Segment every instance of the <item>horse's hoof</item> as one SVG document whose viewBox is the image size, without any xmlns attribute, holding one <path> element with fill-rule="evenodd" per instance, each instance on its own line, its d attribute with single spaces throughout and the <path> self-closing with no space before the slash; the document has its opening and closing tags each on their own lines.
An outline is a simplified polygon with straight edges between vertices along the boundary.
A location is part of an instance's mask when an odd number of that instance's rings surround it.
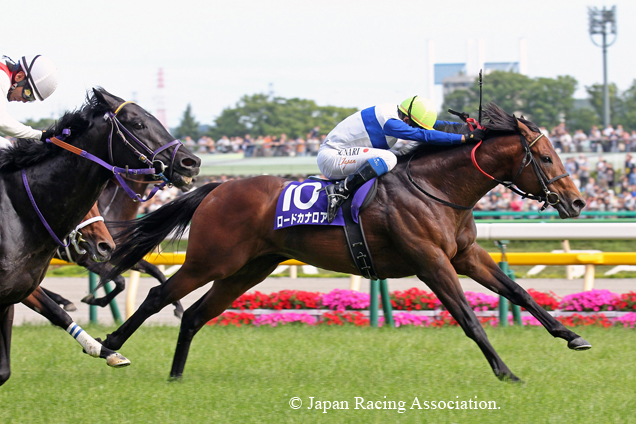
<svg viewBox="0 0 636 424">
<path fill-rule="evenodd" d="M 498 379 L 501 381 L 505 382 L 521 384 L 525 384 L 525 382 L 514 375 L 515 374 L 509 373 L 511 374 L 501 374 L 497 375 Z"/>
<path fill-rule="evenodd" d="M 176 309 L 175 307 L 174 311 L 174 315 L 180 320 L 182 319 L 184 311 L 180 309 Z"/>
<path fill-rule="evenodd" d="M 72 303 L 70 303 L 63 306 L 63 309 L 68 312 L 73 312 L 77 311 L 77 307 Z"/>
<path fill-rule="evenodd" d="M 131 364 L 130 360 L 129 360 L 122 355 L 118 353 L 115 352 L 107 357 L 106 359 L 108 367 L 109 366 L 115 368 L 120 368 L 128 366 Z"/>
<path fill-rule="evenodd" d="M 568 342 L 568 348 L 579 351 L 587 350 L 591 348 L 592 346 L 591 344 L 581 337 L 580 336 Z"/>
<path fill-rule="evenodd" d="M 181 382 L 182 380 L 182 375 L 180 374 L 178 375 L 171 375 L 168 380 L 168 382 Z"/>
<path fill-rule="evenodd" d="M 95 296 L 92 294 L 90 294 L 81 299 L 81 302 L 83 303 L 90 304 L 88 305 L 92 304 L 91 301 L 92 303 L 95 299 Z"/>
</svg>

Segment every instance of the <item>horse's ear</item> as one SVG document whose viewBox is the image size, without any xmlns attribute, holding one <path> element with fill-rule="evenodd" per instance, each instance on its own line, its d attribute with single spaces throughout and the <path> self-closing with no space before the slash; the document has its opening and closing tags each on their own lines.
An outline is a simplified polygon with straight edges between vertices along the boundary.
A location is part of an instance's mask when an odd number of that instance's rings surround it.
<svg viewBox="0 0 636 424">
<path fill-rule="evenodd" d="M 516 123 L 517 123 L 517 127 L 523 136 L 529 141 L 533 139 L 532 133 L 528 127 L 521 121 L 515 117 Z"/>
<path fill-rule="evenodd" d="M 123 102 L 123 100 L 109 93 L 101 87 L 93 89 L 94 96 L 100 104 L 106 105 L 110 111 L 115 111 L 119 105 Z"/>
</svg>

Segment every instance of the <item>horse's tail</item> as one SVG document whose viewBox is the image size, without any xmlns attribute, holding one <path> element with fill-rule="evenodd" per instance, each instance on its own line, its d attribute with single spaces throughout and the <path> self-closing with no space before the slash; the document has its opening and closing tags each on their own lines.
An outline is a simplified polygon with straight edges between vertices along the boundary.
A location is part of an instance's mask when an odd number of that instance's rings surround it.
<svg viewBox="0 0 636 424">
<path fill-rule="evenodd" d="M 147 254 L 163 241 L 174 231 L 174 240 L 179 240 L 183 235 L 195 211 L 207 195 L 221 184 L 219 183 L 209 183 L 166 204 L 155 211 L 137 219 L 115 223 L 115 227 L 123 229 L 114 236 L 117 247 L 111 257 L 111 261 L 116 266 L 106 275 L 101 280 L 111 280 L 125 271 L 131 268 Z"/>
</svg>

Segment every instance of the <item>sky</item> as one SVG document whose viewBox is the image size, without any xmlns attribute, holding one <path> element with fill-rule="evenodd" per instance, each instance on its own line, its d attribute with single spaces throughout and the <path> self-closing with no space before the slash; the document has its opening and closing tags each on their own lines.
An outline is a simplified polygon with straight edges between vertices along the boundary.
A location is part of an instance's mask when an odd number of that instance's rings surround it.
<svg viewBox="0 0 636 424">
<path fill-rule="evenodd" d="M 60 117 L 66 111 L 81 107 L 89 90 L 97 85 L 126 100 L 134 100 L 151 113 L 156 113 L 163 102 L 170 128 L 178 125 L 188 104 L 200 124 L 210 124 L 226 108 L 235 106 L 242 96 L 263 93 L 314 100 L 320 105 L 364 108 L 378 103 L 399 102 L 415 94 L 432 97 L 441 105 L 441 87 L 429 90 L 429 47 L 433 42 L 435 63 L 467 62 L 476 52 L 468 49 L 470 39 L 475 47 L 482 39 L 486 62 L 519 62 L 521 38 L 527 45 L 527 75 L 532 78 L 571 75 L 579 81 L 576 98 L 585 98 L 585 86 L 603 82 L 602 49 L 593 44 L 588 31 L 588 7 L 617 6 L 617 38 L 608 51 L 608 80 L 625 91 L 636 78 L 636 56 L 633 45 L 636 40 L 636 0 L 593 1 L 567 0 L 492 0 L 412 1 L 288 0 L 122 1 L 20 0 L 10 19 L 5 19 L 0 52 L 16 60 L 25 55 L 43 54 L 55 62 L 61 75 L 57 91 L 47 101 L 30 104 L 10 103 L 9 112 L 18 120 Z M 157 89 L 158 70 L 164 73 L 164 90 Z"/>
</svg>

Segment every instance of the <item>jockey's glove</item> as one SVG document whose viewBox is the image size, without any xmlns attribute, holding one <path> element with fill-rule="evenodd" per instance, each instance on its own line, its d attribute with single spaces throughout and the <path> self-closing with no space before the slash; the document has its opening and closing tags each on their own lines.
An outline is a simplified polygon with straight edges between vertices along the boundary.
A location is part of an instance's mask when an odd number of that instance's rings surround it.
<svg viewBox="0 0 636 424">
<path fill-rule="evenodd" d="M 484 140 L 483 139 L 485 135 L 485 130 L 483 129 L 476 129 L 471 132 L 465 135 L 465 138 L 467 143 L 480 142 L 478 141 Z"/>
<path fill-rule="evenodd" d="M 55 137 L 54 136 L 54 134 L 52 132 L 42 131 L 42 135 L 41 136 L 40 141 L 45 142 L 47 138 Z"/>
</svg>

